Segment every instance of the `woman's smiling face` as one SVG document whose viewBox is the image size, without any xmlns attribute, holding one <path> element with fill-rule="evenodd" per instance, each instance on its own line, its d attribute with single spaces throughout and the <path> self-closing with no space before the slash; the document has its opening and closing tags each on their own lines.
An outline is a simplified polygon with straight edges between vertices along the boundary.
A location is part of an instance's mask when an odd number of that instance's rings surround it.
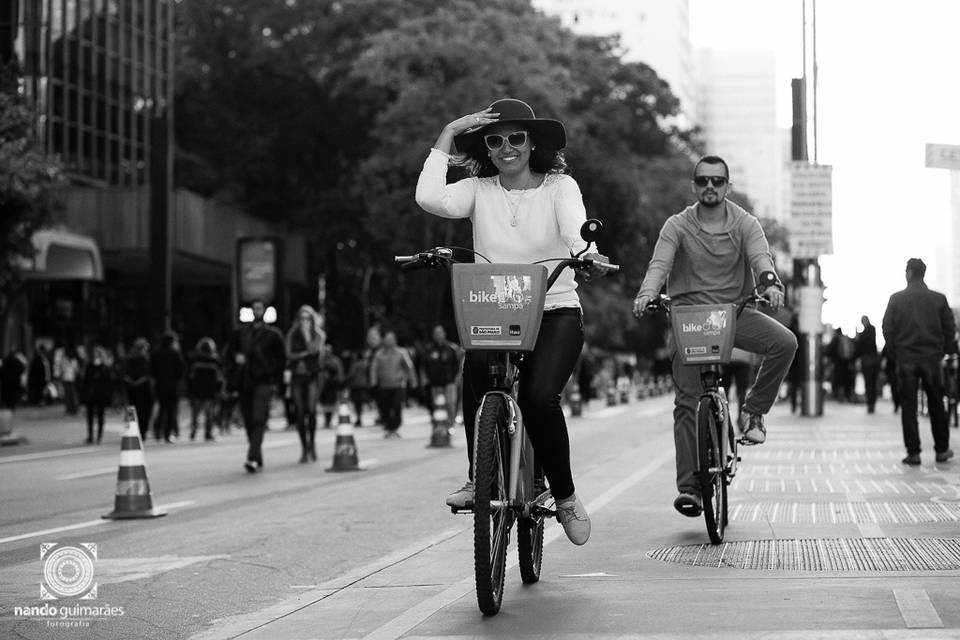
<svg viewBox="0 0 960 640">
<path fill-rule="evenodd" d="M 532 142 L 530 133 L 515 123 L 498 123 L 491 126 L 485 134 L 485 138 L 489 136 L 500 136 L 501 144 L 497 149 L 490 149 L 490 144 L 487 140 L 487 145 L 491 160 L 500 173 L 509 174 L 517 173 L 528 167 Z M 520 132 L 525 133 L 524 140 L 518 146 L 514 146 L 509 139 L 511 135 Z"/>
</svg>

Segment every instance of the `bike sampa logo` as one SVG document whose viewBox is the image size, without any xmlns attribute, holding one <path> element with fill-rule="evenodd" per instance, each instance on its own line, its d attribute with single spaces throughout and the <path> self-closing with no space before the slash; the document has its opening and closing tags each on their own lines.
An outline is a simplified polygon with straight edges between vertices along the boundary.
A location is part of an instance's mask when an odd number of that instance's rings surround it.
<svg viewBox="0 0 960 640">
<path fill-rule="evenodd" d="M 681 330 L 685 333 L 696 333 L 704 335 L 719 335 L 723 329 L 727 327 L 727 314 L 726 310 L 715 310 L 709 312 L 708 316 L 702 323 L 696 322 L 685 322 L 681 324 Z"/>
<path fill-rule="evenodd" d="M 98 584 L 94 582 L 95 576 L 94 570 L 98 555 L 96 543 L 82 543 L 78 546 L 72 546 L 55 543 L 41 543 L 41 559 L 43 563 L 43 574 L 40 589 L 41 600 L 56 600 L 62 598 L 97 599 Z"/>
<path fill-rule="evenodd" d="M 477 289 L 471 289 L 468 293 L 468 302 L 476 304 L 496 304 L 499 310 L 521 310 L 532 302 L 532 281 L 530 276 L 522 275 L 491 275 L 491 288 Z"/>
</svg>

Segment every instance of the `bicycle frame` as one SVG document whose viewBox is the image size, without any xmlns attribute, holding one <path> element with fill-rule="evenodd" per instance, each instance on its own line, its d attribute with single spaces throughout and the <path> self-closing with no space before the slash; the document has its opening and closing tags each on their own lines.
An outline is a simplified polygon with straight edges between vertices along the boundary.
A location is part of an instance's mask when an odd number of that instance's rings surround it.
<svg viewBox="0 0 960 640">
<path fill-rule="evenodd" d="M 729 421 L 730 417 L 729 404 L 725 388 L 722 384 L 722 371 L 720 365 L 714 364 L 700 365 L 700 376 L 703 389 L 700 399 L 709 398 L 715 411 L 715 417 L 717 424 L 722 425 L 721 432 L 721 451 L 726 452 L 731 451 L 736 452 L 735 442 L 732 446 L 729 436 Z M 726 464 L 723 468 L 709 468 L 712 473 L 724 473 L 727 484 L 731 483 L 736 473 L 736 469 L 739 456 L 735 454 Z M 698 446 L 698 469 L 700 464 Z M 698 400 L 697 411 L 699 412 L 700 403 Z"/>
</svg>

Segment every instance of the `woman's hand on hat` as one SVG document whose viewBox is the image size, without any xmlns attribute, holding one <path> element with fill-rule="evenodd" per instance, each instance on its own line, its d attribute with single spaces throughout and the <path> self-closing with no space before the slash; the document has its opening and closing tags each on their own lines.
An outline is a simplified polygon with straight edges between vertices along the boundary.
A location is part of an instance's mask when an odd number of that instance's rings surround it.
<svg viewBox="0 0 960 640">
<path fill-rule="evenodd" d="M 499 117 L 499 113 L 492 112 L 490 107 L 482 111 L 469 114 L 455 120 L 448 124 L 447 128 L 451 130 L 454 136 L 469 130 L 478 128 L 497 121 Z"/>
</svg>

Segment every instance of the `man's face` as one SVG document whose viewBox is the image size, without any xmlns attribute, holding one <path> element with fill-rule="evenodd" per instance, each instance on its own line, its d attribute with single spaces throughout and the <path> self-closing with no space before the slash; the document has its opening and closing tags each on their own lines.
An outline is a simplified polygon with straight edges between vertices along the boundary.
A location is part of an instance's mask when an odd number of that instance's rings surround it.
<svg viewBox="0 0 960 640">
<path fill-rule="evenodd" d="M 256 301 L 251 306 L 251 307 L 255 322 L 262 322 L 264 316 L 265 310 L 265 306 L 263 302 Z"/>
<path fill-rule="evenodd" d="M 433 339 L 436 343 L 440 344 L 444 342 L 446 338 L 444 327 L 438 326 L 433 329 Z"/>
<path fill-rule="evenodd" d="M 715 207 L 722 204 L 728 192 L 729 182 L 724 165 L 720 163 L 714 164 L 703 162 L 697 167 L 692 183 L 692 189 L 700 204 L 706 207 Z"/>
</svg>

